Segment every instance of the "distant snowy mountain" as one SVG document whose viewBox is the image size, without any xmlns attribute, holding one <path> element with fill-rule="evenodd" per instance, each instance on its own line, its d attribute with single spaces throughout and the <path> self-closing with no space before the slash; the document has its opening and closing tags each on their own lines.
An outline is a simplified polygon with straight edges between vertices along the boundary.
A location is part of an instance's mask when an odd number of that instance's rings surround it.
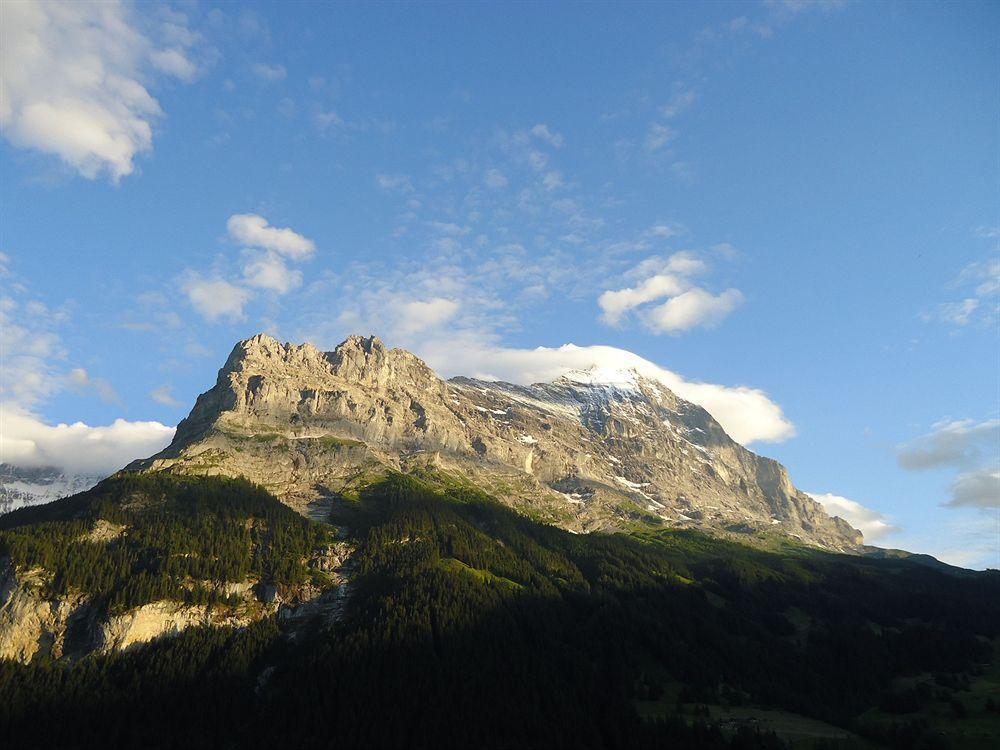
<svg viewBox="0 0 1000 750">
<path fill-rule="evenodd" d="M 67 474 L 54 467 L 45 467 L 25 468 L 2 462 L 0 466 L 0 515 L 22 507 L 43 504 L 86 490 L 94 485 L 103 477 Z"/>
</svg>

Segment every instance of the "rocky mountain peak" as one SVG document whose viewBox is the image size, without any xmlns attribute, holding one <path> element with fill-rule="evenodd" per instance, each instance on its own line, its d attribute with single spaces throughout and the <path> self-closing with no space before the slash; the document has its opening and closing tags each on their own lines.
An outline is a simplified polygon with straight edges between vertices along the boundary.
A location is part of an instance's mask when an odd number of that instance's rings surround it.
<svg viewBox="0 0 1000 750">
<path fill-rule="evenodd" d="M 323 353 L 311 344 L 298 345 L 283 343 L 268 335 L 261 333 L 237 343 L 234 347 L 218 376 L 218 383 L 226 383 L 235 373 L 264 372 L 282 372 L 293 373 L 329 367 L 324 364 Z"/>
<path fill-rule="evenodd" d="M 839 519 L 831 519 L 819 504 L 793 486 L 784 467 L 735 443 L 705 409 L 677 397 L 663 384 L 632 369 L 588 368 L 570 371 L 554 381 L 527 386 L 460 378 L 443 381 L 422 360 L 406 350 L 389 348 L 375 336 L 351 336 L 329 353 L 308 344 L 286 344 L 262 334 L 237 343 L 212 389 L 201 395 L 166 450 L 130 468 L 247 476 L 303 512 L 313 512 L 359 478 L 383 471 L 442 470 L 461 475 L 509 504 L 572 530 L 617 529 L 637 523 L 695 526 L 718 533 L 754 535 L 781 533 L 833 549 L 852 549 L 861 543 L 861 534 Z"/>
<path fill-rule="evenodd" d="M 355 350 L 363 352 L 370 356 L 380 357 L 384 356 L 388 350 L 380 338 L 374 335 L 364 336 L 355 334 L 349 336 L 341 343 L 336 347 L 334 353 L 339 354 Z"/>
<path fill-rule="evenodd" d="M 326 354 L 335 375 L 351 382 L 361 383 L 378 388 L 387 388 L 398 384 L 413 385 L 419 387 L 430 387 L 440 382 L 431 369 L 420 359 L 406 350 L 387 347 L 377 336 L 352 335 L 336 347 L 333 352 Z"/>
</svg>

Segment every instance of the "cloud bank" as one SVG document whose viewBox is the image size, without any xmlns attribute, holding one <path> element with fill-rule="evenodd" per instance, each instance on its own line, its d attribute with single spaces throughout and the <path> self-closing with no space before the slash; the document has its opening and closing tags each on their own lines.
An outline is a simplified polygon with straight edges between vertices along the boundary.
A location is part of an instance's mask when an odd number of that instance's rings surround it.
<svg viewBox="0 0 1000 750">
<path fill-rule="evenodd" d="M 106 475 L 123 467 L 132 460 L 152 455 L 168 445 L 173 436 L 174 428 L 154 421 L 130 422 L 119 418 L 107 426 L 90 426 L 83 423 L 48 425 L 35 416 L 5 404 L 0 430 L 0 462 L 25 467 L 56 467 L 66 472 L 93 476 Z"/>
</svg>

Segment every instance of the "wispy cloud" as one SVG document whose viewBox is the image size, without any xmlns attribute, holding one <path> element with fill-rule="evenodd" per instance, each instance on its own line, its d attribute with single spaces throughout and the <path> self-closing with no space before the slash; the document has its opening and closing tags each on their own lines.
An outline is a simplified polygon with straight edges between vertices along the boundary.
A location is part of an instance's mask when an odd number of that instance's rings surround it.
<svg viewBox="0 0 1000 750">
<path fill-rule="evenodd" d="M 29 467 L 52 466 L 65 471 L 102 474 L 121 467 L 130 460 L 159 450 L 168 443 L 174 429 L 155 422 L 130 422 L 120 419 L 105 427 L 92 427 L 81 423 L 52 425 L 46 423 L 37 412 L 59 394 L 73 391 L 86 396 L 95 395 L 108 402 L 118 402 L 118 397 L 111 383 L 82 367 L 71 365 L 70 352 L 62 340 L 61 330 L 72 322 L 71 308 L 51 308 L 33 297 L 30 290 L 9 267 L 9 258 L 1 256 L 6 289 L 11 294 L 0 298 L 0 349 L 4 354 L 3 366 L 0 370 L 0 462 Z"/>
<path fill-rule="evenodd" d="M 375 182 L 379 189 L 388 192 L 394 192 L 409 193 L 413 192 L 413 186 L 410 177 L 404 174 L 386 174 L 380 173 L 375 176 Z"/>
<path fill-rule="evenodd" d="M 920 315 L 925 322 L 936 322 L 959 328 L 975 323 L 987 326 L 996 326 L 1000 321 L 1000 257 L 993 256 L 985 260 L 971 263 L 964 268 L 949 286 L 962 294 L 961 298 L 940 303 L 931 310 Z"/>
<path fill-rule="evenodd" d="M 562 135 L 551 130 L 546 124 L 540 123 L 532 127 L 530 132 L 535 137 L 556 148 L 561 148 L 564 143 L 564 139 Z"/>
<path fill-rule="evenodd" d="M 287 70 L 283 65 L 277 64 L 270 64 L 262 62 L 258 62 L 251 65 L 251 70 L 256 77 L 261 80 L 270 83 L 277 82 L 283 80 L 287 77 Z"/>
<path fill-rule="evenodd" d="M 181 402 L 173 396 L 173 386 L 166 384 L 152 389 L 149 394 L 152 399 L 159 404 L 173 408 L 179 408 L 185 405 Z"/>
<path fill-rule="evenodd" d="M 211 322 L 223 319 L 238 321 L 244 319 L 244 309 L 252 294 L 247 288 L 220 278 L 205 278 L 191 271 L 182 283 L 182 288 L 195 311 Z"/>
</svg>

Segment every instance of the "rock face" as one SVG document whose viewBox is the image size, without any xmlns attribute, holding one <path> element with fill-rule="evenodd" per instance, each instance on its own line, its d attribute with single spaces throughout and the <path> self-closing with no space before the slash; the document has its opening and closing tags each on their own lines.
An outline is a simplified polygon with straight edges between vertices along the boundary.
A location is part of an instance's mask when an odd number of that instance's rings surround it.
<svg viewBox="0 0 1000 750">
<path fill-rule="evenodd" d="M 19 571 L 7 560 L 0 560 L 0 657 L 26 663 L 39 653 L 56 658 L 82 655 L 89 652 L 118 650 L 162 636 L 180 632 L 188 626 L 198 624 L 247 624 L 251 618 L 236 616 L 227 610 L 213 609 L 205 605 L 193 606 L 167 601 L 152 602 L 120 615 L 106 617 L 85 594 L 74 593 L 50 599 L 44 593 L 44 585 L 47 574 L 43 570 Z"/>
<path fill-rule="evenodd" d="M 2 559 L 0 563 L 0 657 L 26 663 L 38 652 L 62 655 L 64 646 L 65 635 L 75 612 L 83 602 L 83 597 L 75 596 L 64 597 L 58 600 L 48 600 L 39 593 L 41 579 L 45 573 L 39 570 L 18 572 L 8 559 Z"/>
<path fill-rule="evenodd" d="M 201 395 L 168 448 L 149 459 L 131 464 L 130 469 L 244 476 L 262 484 L 298 511 L 324 518 L 332 499 L 364 483 L 365 477 L 389 469 L 418 472 L 433 468 L 462 475 L 517 509 L 574 531 L 613 530 L 639 523 L 693 526 L 724 535 L 784 534 L 829 549 L 852 551 L 862 543 L 862 534 L 840 519 L 829 517 L 819 504 L 794 487 L 781 464 L 757 455 L 733 441 L 707 411 L 676 396 L 662 384 L 631 371 L 575 371 L 551 383 L 523 386 L 461 378 L 444 381 L 411 352 L 387 348 L 375 337 L 351 336 L 330 353 L 311 346 L 283 344 L 263 334 L 237 344 L 209 391 Z"/>
<path fill-rule="evenodd" d="M 321 555 L 307 561 L 308 568 L 325 572 L 332 585 L 324 591 L 309 583 L 285 592 L 284 599 L 255 580 L 227 584 L 223 592 L 234 601 L 224 604 L 189 604 L 165 599 L 150 602 L 123 612 L 109 614 L 104 606 L 86 594 L 75 591 L 53 597 L 45 592 L 52 574 L 40 568 L 29 570 L 18 569 L 9 558 L 0 558 L 0 658 L 27 663 L 37 656 L 74 659 L 95 652 L 121 651 L 158 638 L 179 634 L 189 627 L 199 625 L 244 626 L 275 613 L 281 621 L 292 625 L 320 618 L 329 622 L 338 618 L 348 592 L 351 548 L 344 543 L 337 543 L 325 549 Z M 99 522 L 88 539 L 107 542 L 108 524 Z"/>
</svg>

